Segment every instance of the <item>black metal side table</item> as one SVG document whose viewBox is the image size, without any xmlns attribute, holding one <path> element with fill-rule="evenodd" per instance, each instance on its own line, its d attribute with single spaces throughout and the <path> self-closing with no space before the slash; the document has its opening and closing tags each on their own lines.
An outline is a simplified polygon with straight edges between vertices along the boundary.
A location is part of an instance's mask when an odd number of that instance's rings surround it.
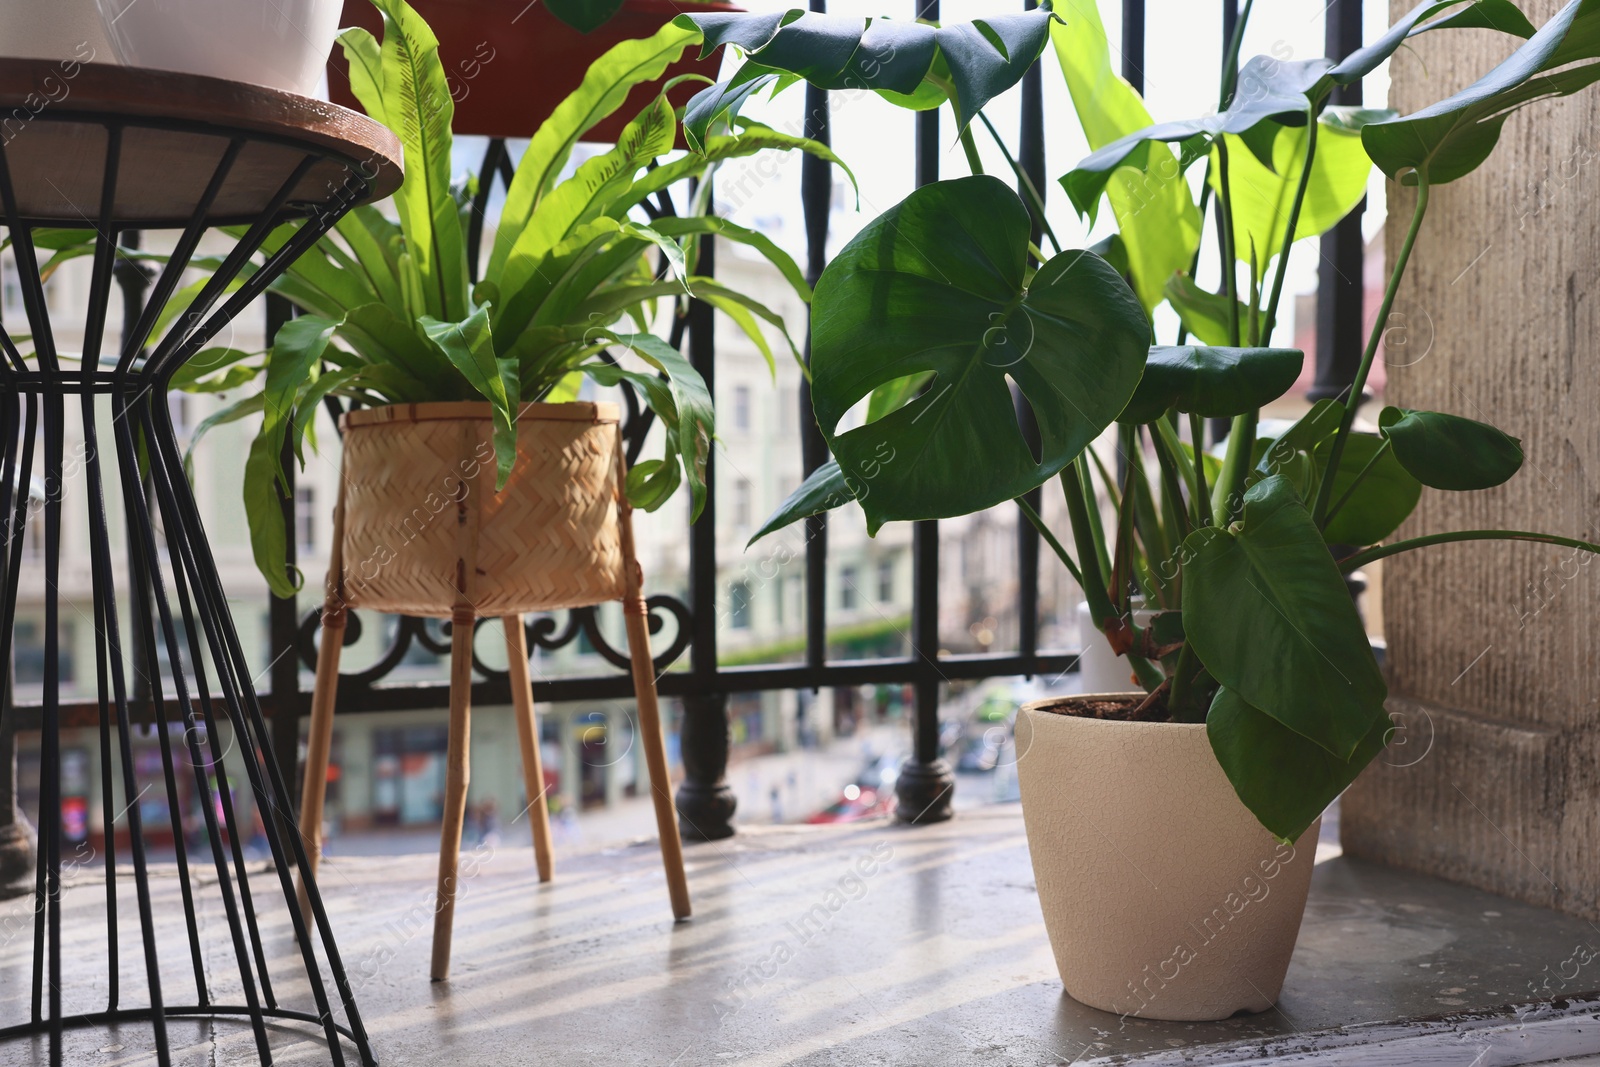
<svg viewBox="0 0 1600 1067">
<path fill-rule="evenodd" d="M 51 1064 L 61 1064 L 66 1029 L 147 1027 L 160 1065 L 173 1062 L 167 1022 L 178 1017 L 234 1018 L 251 1029 L 259 1062 L 270 1063 L 281 1020 L 311 1025 L 325 1037 L 332 1063 L 344 1064 L 348 1040 L 366 1065 L 376 1062 L 298 835 L 284 772 L 273 763 L 268 731 L 185 472 L 165 397 L 170 377 L 354 205 L 389 195 L 400 184 L 400 145 L 383 126 L 336 106 L 257 87 L 201 77 L 107 66 L 0 58 L 0 211 L 9 234 L 30 338 L 8 323 L 0 335 L 0 510 L 8 527 L 0 574 L 0 672 L 9 671 L 25 528 L 40 519 L 45 573 L 45 662 L 30 1018 L 0 1030 L 0 1043 L 47 1036 Z M 63 441 L 71 417 L 81 421 L 83 447 L 72 455 L 74 492 L 87 491 L 106 847 L 104 959 L 64 974 L 60 746 L 61 518 L 68 473 Z M 41 270 L 42 229 L 92 230 L 92 274 L 81 355 L 76 361 L 57 350 Z M 138 228 L 181 231 L 118 355 L 102 354 L 120 233 Z M 182 936 L 172 910 L 152 907 L 152 873 L 140 800 L 147 792 L 168 800 L 182 908 Z M 153 336 L 206 231 L 221 225 L 243 234 L 162 336 Z M 237 822 L 224 762 L 224 723 L 231 732 L 264 826 L 253 829 Z M 181 778 L 190 778 L 205 822 L 198 844 L 186 843 L 177 800 Z M 274 867 L 252 884 L 241 843 L 264 830 Z M 160 773 L 140 769 L 130 740 L 148 722 L 160 743 Z M 268 973 L 272 929 L 292 926 L 291 975 Z M 229 941 L 208 947 L 204 927 L 220 903 Z M 124 538 L 129 568 L 120 581 L 114 563 L 113 524 Z M 309 921 L 296 904 L 295 873 L 304 872 L 310 903 Z M 135 672 L 149 681 L 149 701 L 133 698 Z M 136 908 L 118 899 L 131 868 Z M 130 634 L 122 613 L 151 621 Z M 138 929 L 138 959 L 126 943 L 130 926 Z M 118 853 L 120 811 L 126 854 Z"/>
</svg>

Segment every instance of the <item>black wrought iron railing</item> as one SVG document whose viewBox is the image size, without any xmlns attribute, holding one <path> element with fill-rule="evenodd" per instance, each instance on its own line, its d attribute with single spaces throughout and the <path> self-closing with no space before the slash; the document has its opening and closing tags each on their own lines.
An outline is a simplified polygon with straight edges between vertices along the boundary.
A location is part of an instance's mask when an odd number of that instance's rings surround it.
<svg viewBox="0 0 1600 1067">
<path fill-rule="evenodd" d="M 707 470 L 707 505 L 688 535 L 687 596 L 655 595 L 648 600 L 653 634 L 673 627 L 671 640 L 656 650 L 661 677 L 660 692 L 682 700 L 679 734 L 684 776 L 676 798 L 686 827 L 712 838 L 733 833 L 734 800 L 725 778 L 730 747 L 728 697 L 735 693 L 876 685 L 908 685 L 915 691 L 912 752 L 897 778 L 898 810 L 906 822 L 934 822 L 950 817 L 954 779 L 938 750 L 941 689 L 948 682 L 1013 676 L 1058 675 L 1076 669 L 1076 654 L 1040 649 L 1040 543 L 1029 523 L 1017 523 L 1017 647 L 1009 652 L 951 655 L 940 654 L 940 528 L 938 522 L 918 522 L 913 533 L 913 591 L 909 655 L 846 661 L 828 655 L 829 524 L 826 515 L 804 520 L 804 661 L 734 666 L 719 664 L 717 499 L 715 471 Z M 1336 395 L 1349 387 L 1359 355 L 1363 308 L 1363 242 L 1359 210 L 1322 239 L 1313 397 Z M 309 713 L 310 694 L 302 685 L 302 668 L 314 666 L 317 613 L 303 614 L 295 601 L 273 599 L 270 610 L 270 663 L 263 705 L 272 717 L 274 746 L 281 766 L 293 767 L 298 757 L 300 719 Z M 392 674 L 411 650 L 449 651 L 420 619 L 402 619 L 373 665 L 341 676 L 337 704 L 339 715 L 448 707 L 448 682 L 397 683 Z M 593 609 L 580 609 L 559 620 L 541 617 L 527 622 L 529 649 L 557 650 L 582 639 L 615 671 L 589 676 L 535 680 L 534 698 L 547 702 L 624 699 L 632 695 L 627 657 L 608 643 Z M 807 154 L 801 163 L 808 278 L 814 284 L 825 267 L 833 186 L 831 164 Z M 1037 64 L 1022 81 L 1018 161 L 1038 191 L 1048 189 L 1042 71 Z M 672 333 L 715 394 L 717 356 L 710 306 L 695 301 Z M 1122 0 L 1122 74 L 1137 88 L 1144 88 L 1146 0 Z M 1332 0 L 1325 9 L 1327 54 L 1339 58 L 1360 46 L 1362 0 Z M 940 112 L 916 112 L 915 180 L 920 186 L 937 180 L 942 149 Z M 504 141 L 490 141 L 482 163 L 471 249 L 476 251 L 494 184 L 510 181 L 511 163 Z M 828 459 L 802 383 L 799 395 L 803 471 L 808 475 Z M 507 704 L 510 698 L 507 672 L 475 660 L 474 703 Z M 825 142 L 831 137 L 828 93 L 809 87 L 805 102 L 804 135 Z M 649 428 L 650 412 L 630 402 L 624 432 L 635 460 Z M 133 321 L 149 280 L 137 269 L 119 272 Z M 67 725 L 98 722 L 97 705 L 62 708 Z M 1221 0 L 1224 38 L 1238 20 L 1239 0 Z M 286 304 L 269 299 L 269 336 L 289 315 Z M 917 17 L 938 20 L 940 0 L 917 0 Z M 23 707 L 16 721 L 22 731 L 37 727 L 39 710 Z M 370 621 L 352 612 L 346 641 L 355 642 Z M 706 241 L 696 273 L 714 272 L 714 246 Z M 293 486 L 283 501 L 289 530 L 295 529 Z M 1359 103 L 1360 86 L 1341 88 L 1341 103 Z M 1017 415 L 1027 429 L 1032 412 L 1019 402 Z M 826 11 L 826 0 L 808 0 L 813 11 Z M 665 197 L 651 210 L 672 211 Z M 295 538 L 289 538 L 290 564 L 294 564 Z"/>
</svg>

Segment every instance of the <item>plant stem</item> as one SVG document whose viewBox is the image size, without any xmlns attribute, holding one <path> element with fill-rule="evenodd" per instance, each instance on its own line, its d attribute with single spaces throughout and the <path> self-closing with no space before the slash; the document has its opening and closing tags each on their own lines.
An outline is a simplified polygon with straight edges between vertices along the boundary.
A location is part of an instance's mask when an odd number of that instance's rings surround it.
<svg viewBox="0 0 1600 1067">
<path fill-rule="evenodd" d="M 1052 549 L 1080 587 L 1085 588 L 1084 579 L 1079 569 L 1064 547 L 1044 522 L 1042 518 L 1025 497 L 1017 497 L 1016 502 L 1024 515 L 1034 527 L 1041 537 Z"/>
<path fill-rule="evenodd" d="M 1204 468 L 1204 429 L 1202 420 L 1198 414 L 1191 412 L 1188 417 L 1193 447 L 1196 493 L 1195 500 L 1196 527 L 1211 525 L 1212 520 L 1210 495 Z"/>
<path fill-rule="evenodd" d="M 1219 95 L 1218 111 L 1225 110 L 1230 104 L 1235 91 L 1239 70 L 1238 58 L 1242 47 L 1242 40 L 1253 8 L 1253 0 L 1246 0 L 1234 28 L 1224 60 L 1221 91 Z"/>
<path fill-rule="evenodd" d="M 1449 543 L 1489 540 L 1521 541 L 1548 544 L 1578 549 L 1600 555 L 1600 545 L 1576 539 L 1534 532 L 1499 530 L 1469 530 L 1422 536 L 1371 548 L 1339 561 L 1340 571 L 1348 573 L 1375 561 L 1407 551 Z"/>
<path fill-rule="evenodd" d="M 963 147 L 970 170 L 973 175 L 981 175 L 985 173 L 974 138 L 972 134 L 970 124 L 961 130 L 960 141 Z"/>
<path fill-rule="evenodd" d="M 1046 218 L 1043 199 L 1032 179 L 1017 161 L 991 121 L 984 112 L 980 111 L 978 117 L 983 123 L 1014 173 L 1035 222 L 1044 236 L 1048 238 L 1058 254 L 1063 248 Z M 1040 256 L 1040 263 L 1045 260 Z"/>
<path fill-rule="evenodd" d="M 1286 273 L 1286 269 L 1313 167 L 1317 142 L 1319 122 L 1313 107 L 1308 111 L 1308 129 L 1307 146 L 1302 169 L 1289 215 L 1283 244 L 1278 254 L 1279 260 L 1266 312 L 1264 334 L 1261 343 L 1268 346 L 1275 327 L 1277 313 Z"/>
<path fill-rule="evenodd" d="M 1327 517 L 1327 521 L 1330 525 L 1337 516 L 1341 509 L 1345 506 L 1361 483 L 1390 449 L 1391 443 L 1389 439 L 1385 438 L 1379 448 L 1358 473 L 1353 481 L 1340 498 L 1329 510 Z"/>
<path fill-rule="evenodd" d="M 1092 619 L 1097 629 L 1102 628 L 1107 620 L 1116 617 L 1105 585 L 1104 572 L 1097 565 L 1098 555 L 1094 531 L 1099 520 L 1098 514 L 1092 514 L 1085 502 L 1085 494 L 1078 464 L 1075 460 L 1062 471 L 1061 479 L 1068 509 L 1069 519 L 1077 546 L 1079 558 L 1083 560 L 1079 583 L 1090 609 Z"/>
<path fill-rule="evenodd" d="M 1242 337 L 1238 306 L 1235 234 L 1231 208 L 1230 179 L 1227 145 L 1224 134 L 1216 142 L 1219 164 L 1218 211 L 1223 263 L 1224 290 L 1228 303 L 1230 323 L 1230 343 L 1234 346 L 1240 346 Z"/>
<path fill-rule="evenodd" d="M 1091 540 L 1095 550 L 1094 559 L 1098 560 L 1101 575 L 1109 575 L 1111 570 L 1111 558 L 1091 469 L 1081 455 L 1075 463 L 1082 493 L 1085 507 L 1095 521 L 1090 528 Z M 1108 494 L 1113 496 L 1117 493 L 1115 487 L 1108 482 Z"/>
<path fill-rule="evenodd" d="M 1209 178 L 1209 169 L 1211 164 L 1208 157 L 1206 173 L 1203 177 L 1197 206 L 1202 231 L 1198 239 L 1195 251 L 1191 261 L 1189 274 L 1192 280 L 1198 272 L 1203 249 L 1203 225 L 1211 193 Z M 1189 328 L 1180 321 L 1176 344 L 1182 346 L 1187 342 Z"/>
<path fill-rule="evenodd" d="M 1150 436 L 1161 474 L 1163 489 L 1171 504 L 1176 527 L 1173 538 L 1175 545 L 1181 544 L 1189 533 L 1188 514 L 1184 507 L 1179 468 L 1175 459 L 1167 448 L 1161 433 L 1157 431 Z M 1170 584 L 1176 576 L 1163 573 L 1163 581 Z"/>
<path fill-rule="evenodd" d="M 1334 474 L 1341 460 L 1376 352 L 1424 218 L 1429 200 L 1429 186 L 1425 175 L 1415 171 L 1418 177 L 1418 194 L 1410 226 L 1404 240 L 1358 370 L 1344 403 L 1344 411 L 1339 430 L 1334 440 L 1313 510 L 1313 519 L 1325 529 L 1327 509 L 1331 495 Z"/>
<path fill-rule="evenodd" d="M 1203 708 L 1196 715 L 1192 691 L 1193 682 L 1203 667 L 1191 644 L 1186 642 L 1180 652 L 1174 671 L 1169 701 L 1169 711 L 1174 722 L 1203 722 L 1205 717 Z"/>
<path fill-rule="evenodd" d="M 1250 412 L 1233 418 L 1224 456 L 1223 470 L 1218 480 L 1216 498 L 1213 507 L 1213 517 L 1217 526 L 1225 526 L 1234 521 L 1242 508 L 1243 486 L 1248 474 L 1256 433 L 1258 412 Z"/>
</svg>

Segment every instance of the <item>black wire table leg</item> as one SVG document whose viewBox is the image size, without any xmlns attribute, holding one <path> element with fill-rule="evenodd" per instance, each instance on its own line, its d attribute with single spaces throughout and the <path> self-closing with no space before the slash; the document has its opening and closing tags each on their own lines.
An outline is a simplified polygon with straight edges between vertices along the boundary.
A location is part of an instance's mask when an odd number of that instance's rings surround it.
<svg viewBox="0 0 1600 1067">
<path fill-rule="evenodd" d="M 51 224 L 28 212 L 28 190 L 13 185 L 13 141 L 0 144 L 0 221 L 8 232 L 29 333 L 0 326 L 0 690 L 8 691 L 26 537 L 43 551 L 26 572 L 32 584 L 43 578 L 44 680 L 38 721 L 40 762 L 32 909 L 21 942 L 32 942 L 28 981 L 0 997 L 0 1011 L 15 1003 L 24 1021 L 0 1017 L 0 1042 L 32 1038 L 53 1066 L 80 1059 L 68 1034 L 84 1028 L 147 1026 L 154 1063 L 168 1067 L 180 1050 L 170 1031 L 173 1019 L 230 1019 L 262 1065 L 272 1064 L 284 1022 L 321 1036 L 334 1067 L 344 1067 L 350 1047 L 367 1067 L 377 1063 L 301 840 L 278 829 L 295 823 L 287 769 L 274 763 L 267 726 L 190 485 L 166 400 L 171 377 L 374 189 L 371 184 L 397 153 L 359 163 L 320 143 L 279 135 L 265 155 L 259 128 L 217 138 L 210 124 L 195 132 L 209 152 L 204 189 L 168 226 L 181 229 L 144 305 L 128 310 L 121 344 L 102 358 L 107 313 L 125 232 L 151 223 L 125 219 L 123 141 L 149 135 L 140 118 L 83 118 L 62 107 L 49 118 L 102 125 L 105 138 L 97 214 L 75 222 L 93 235 L 93 269 L 81 355 L 57 353 L 35 231 Z M 92 622 L 103 833 L 103 904 L 84 900 L 93 893 L 81 852 L 64 858 L 62 807 L 64 623 L 75 614 Z M 271 166 L 272 184 L 249 187 L 257 208 L 233 233 L 235 242 L 158 338 L 154 335 L 207 233 L 239 200 L 238 170 Z M 87 588 L 63 585 L 65 496 L 79 479 L 87 518 Z M 106 927 L 98 956 L 75 946 L 98 939 L 86 920 L 102 916 Z M 246 843 L 263 835 L 271 859 L 251 860 Z M 183 125 L 149 119 L 169 139 Z M 2 728 L 14 728 L 17 710 L 6 703 Z M 119 896 L 131 884 L 135 905 L 130 915 Z M 310 909 L 299 908 L 297 878 L 305 885 Z M 328 175 L 343 175 L 344 186 L 321 186 Z"/>
</svg>

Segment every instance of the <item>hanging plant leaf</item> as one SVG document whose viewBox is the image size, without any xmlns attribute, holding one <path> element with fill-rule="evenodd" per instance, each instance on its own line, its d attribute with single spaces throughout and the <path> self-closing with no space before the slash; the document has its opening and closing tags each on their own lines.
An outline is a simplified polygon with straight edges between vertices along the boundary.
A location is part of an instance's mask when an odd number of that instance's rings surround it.
<svg viewBox="0 0 1600 1067">
<path fill-rule="evenodd" d="M 624 0 L 543 0 L 544 6 L 559 20 L 582 33 L 590 33 L 604 25 L 622 6 Z"/>
<path fill-rule="evenodd" d="M 733 78 L 701 91 L 686 105 L 684 134 L 693 146 L 705 145 L 712 123 L 724 115 L 731 119 L 752 93 L 771 83 L 786 88 L 788 74 L 824 89 L 870 89 L 920 108 L 929 105 L 923 89 L 935 89 L 934 104 L 948 97 L 956 107 L 958 128 L 965 128 L 989 100 L 1012 87 L 1043 52 L 1053 16 L 1047 3 L 1038 10 L 934 27 L 923 23 L 807 12 L 799 9 L 767 14 L 717 12 L 680 15 L 673 24 L 703 34 L 701 59 L 727 44 L 742 48 L 749 58 Z"/>
<path fill-rule="evenodd" d="M 1367 546 L 1386 539 L 1408 518 L 1420 500 L 1422 485 L 1400 462 L 1392 449 L 1385 449 L 1383 441 L 1375 435 L 1357 433 L 1348 437 L 1329 499 L 1335 503 L 1341 501 L 1360 472 L 1367 472 L 1348 499 L 1331 518 L 1324 532 L 1325 539 L 1331 544 Z M 1325 471 L 1332 444 L 1325 440 L 1316 448 L 1314 468 L 1317 472 Z"/>
<path fill-rule="evenodd" d="M 1242 802 L 1275 837 L 1289 844 L 1298 839 L 1326 808 L 1384 748 L 1393 723 L 1381 710 L 1371 715 L 1370 725 L 1348 760 L 1341 759 L 1247 703 L 1229 688 L 1217 692 L 1206 717 L 1207 735 L 1215 755 Z"/>
<path fill-rule="evenodd" d="M 1176 346 L 1150 348 L 1144 374 L 1133 397 L 1117 420 L 1128 425 L 1154 422 L 1172 408 L 1210 418 L 1231 417 L 1254 410 L 1285 394 L 1299 376 L 1305 354 L 1293 349 Z"/>
<path fill-rule="evenodd" d="M 1310 513 L 1285 479 L 1271 476 L 1246 491 L 1242 520 L 1229 528 L 1207 527 L 1195 531 L 1184 541 L 1184 632 L 1211 676 L 1239 697 L 1341 760 L 1349 760 L 1382 711 L 1387 692 L 1364 629 L 1338 569 Z"/>
<path fill-rule="evenodd" d="M 1572 0 L 1508 58 L 1464 91 L 1403 118 L 1368 125 L 1361 136 L 1371 158 L 1391 179 L 1400 179 L 1402 170 L 1413 169 L 1433 185 L 1448 183 L 1474 171 L 1491 153 L 1508 116 L 1534 101 L 1573 94 L 1600 79 L 1600 62 L 1575 63 L 1600 60 L 1600 5 L 1589 0 Z M 1416 184 L 1416 175 L 1406 175 L 1406 184 Z"/>
<path fill-rule="evenodd" d="M 1027 280 L 1030 217 L 1020 198 L 995 177 L 975 176 L 923 187 L 869 225 L 841 251 L 820 277 L 813 302 L 814 412 L 844 472 L 867 487 L 857 494 L 873 532 L 885 521 L 950 517 L 1012 500 L 1060 471 L 1116 418 L 1133 394 L 1148 354 L 1149 324 L 1133 292 L 1105 261 L 1083 250 L 1060 253 Z M 926 372 L 935 375 L 920 395 L 883 418 L 855 429 L 840 430 L 844 415 L 880 385 Z M 1010 387 L 1013 380 L 1034 412 L 1043 444 L 1036 459 L 1018 426 Z"/>
<path fill-rule="evenodd" d="M 1485 423 L 1445 413 L 1408 410 L 1390 406 L 1380 414 L 1379 427 L 1392 446 L 1397 461 L 1421 483 L 1441 490 L 1464 491 L 1487 489 L 1507 482 L 1521 467 L 1524 457 L 1520 441 Z"/>
</svg>

